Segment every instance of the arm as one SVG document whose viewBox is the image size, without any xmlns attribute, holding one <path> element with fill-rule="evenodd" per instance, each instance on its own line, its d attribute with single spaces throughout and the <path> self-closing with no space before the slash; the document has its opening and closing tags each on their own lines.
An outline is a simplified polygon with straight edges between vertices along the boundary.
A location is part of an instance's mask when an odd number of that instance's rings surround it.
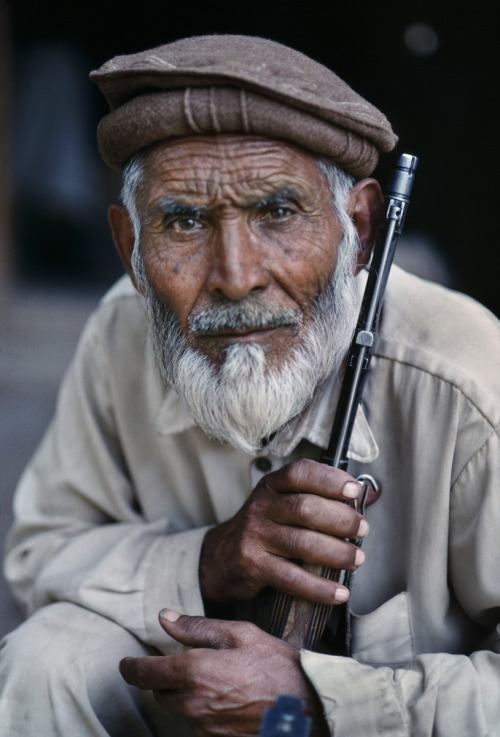
<svg viewBox="0 0 500 737">
<path fill-rule="evenodd" d="M 74 361 L 62 386 L 55 418 L 34 458 L 21 479 L 14 501 L 15 523 L 9 537 L 5 571 L 17 598 L 28 613 L 52 601 L 67 600 L 83 605 L 116 621 L 146 641 L 153 643 L 158 631 L 157 612 L 166 599 L 182 611 L 201 615 L 203 608 L 198 583 L 198 564 L 200 549 L 208 524 L 200 514 L 200 524 L 188 530 L 168 513 L 163 498 L 169 489 L 146 489 L 144 500 L 156 493 L 158 514 L 146 513 L 129 466 L 129 454 L 125 446 L 113 394 L 116 390 L 116 365 L 122 356 L 108 351 L 103 337 L 102 316 L 99 312 L 90 321 L 83 335 Z M 130 363 L 137 359 L 140 371 L 144 365 L 144 330 L 129 356 Z M 133 311 L 120 304 L 116 313 L 124 312 L 124 322 L 133 322 L 132 312 L 142 316 L 142 306 Z M 121 333 L 117 315 L 112 314 L 110 332 Z M 122 342 L 129 345 L 134 342 L 121 334 Z M 140 426 L 145 417 L 135 416 L 135 423 Z M 135 398 L 129 393 L 124 400 L 131 404 Z M 144 394 L 137 399 L 144 404 Z"/>
</svg>

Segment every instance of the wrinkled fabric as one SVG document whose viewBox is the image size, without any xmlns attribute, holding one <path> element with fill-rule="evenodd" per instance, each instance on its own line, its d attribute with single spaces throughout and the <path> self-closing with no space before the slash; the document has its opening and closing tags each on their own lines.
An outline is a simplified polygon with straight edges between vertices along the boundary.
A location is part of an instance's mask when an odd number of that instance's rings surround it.
<svg viewBox="0 0 500 737">
<path fill-rule="evenodd" d="M 366 512 L 372 530 L 363 545 L 368 560 L 355 574 L 352 594 L 353 658 L 343 658 L 303 652 L 302 665 L 321 698 L 333 735 L 407 735 L 468 737 L 500 734 L 500 636 L 496 629 L 500 616 L 499 540 L 500 496 L 498 492 L 500 396 L 500 345 L 497 321 L 476 302 L 392 269 L 370 374 L 350 447 L 350 473 L 369 472 L 383 485 L 382 497 Z M 189 614 L 204 614 L 198 581 L 198 562 L 205 531 L 235 513 L 263 473 L 261 460 L 209 440 L 185 414 L 175 394 L 161 383 L 146 333 L 142 301 L 126 278 L 112 289 L 88 323 L 60 394 L 56 416 L 20 483 L 15 500 L 15 523 L 8 540 L 5 572 L 16 596 L 28 614 L 55 601 L 69 601 L 115 622 L 145 644 L 168 654 L 181 646 L 169 640 L 157 622 L 158 610 L 167 606 Z M 273 469 L 301 457 L 317 458 L 327 443 L 339 390 L 333 379 L 322 388 L 309 409 L 280 432 L 258 455 L 268 457 Z"/>
<path fill-rule="evenodd" d="M 140 657 L 157 654 L 124 629 L 112 621 L 71 603 L 59 602 L 41 608 L 21 626 L 8 635 L 3 642 L 0 657 L 0 734 L 4 737 L 104 737 L 169 737 L 173 732 L 180 737 L 192 737 L 192 732 L 179 716 L 168 712 L 157 705 L 152 693 L 129 686 L 118 674 L 118 662 L 125 657 Z"/>
</svg>

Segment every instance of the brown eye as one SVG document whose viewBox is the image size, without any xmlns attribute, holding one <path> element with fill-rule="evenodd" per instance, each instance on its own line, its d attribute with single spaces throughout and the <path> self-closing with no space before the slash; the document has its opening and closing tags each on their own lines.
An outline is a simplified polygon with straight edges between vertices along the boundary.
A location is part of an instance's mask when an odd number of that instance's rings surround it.
<svg viewBox="0 0 500 737">
<path fill-rule="evenodd" d="M 291 208 L 281 205 L 269 209 L 266 214 L 268 219 L 275 220 L 281 220 L 287 218 L 294 213 Z"/>
<path fill-rule="evenodd" d="M 167 223 L 167 227 L 172 230 L 186 232 L 193 231 L 201 227 L 201 223 L 196 218 L 187 216 L 172 218 Z"/>
<path fill-rule="evenodd" d="M 198 226 L 198 222 L 193 218 L 182 218 L 177 221 L 177 226 L 182 230 L 193 230 Z"/>
</svg>

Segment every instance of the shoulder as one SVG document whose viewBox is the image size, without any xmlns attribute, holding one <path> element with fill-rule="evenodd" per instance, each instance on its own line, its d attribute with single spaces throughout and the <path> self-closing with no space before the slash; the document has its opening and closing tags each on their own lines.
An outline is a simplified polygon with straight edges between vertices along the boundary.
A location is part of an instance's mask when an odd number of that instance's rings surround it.
<svg viewBox="0 0 500 737">
<path fill-rule="evenodd" d="M 113 314 L 115 311 L 126 310 L 128 314 L 130 311 L 143 314 L 144 308 L 144 298 L 138 293 L 128 275 L 124 275 L 107 291 L 102 298 L 99 305 L 98 310 L 103 316 Z"/>
<path fill-rule="evenodd" d="M 500 387 L 500 323 L 491 312 L 471 298 L 433 283 L 423 280 L 394 267 L 391 274 L 383 307 L 375 353 L 377 357 L 402 364 L 421 372 L 426 372 L 458 389 L 494 423 L 498 423 Z"/>
<path fill-rule="evenodd" d="M 128 276 L 124 275 L 107 292 L 100 301 L 90 320 L 90 324 L 94 330 L 107 340 L 117 341 L 122 340 L 130 341 L 136 332 L 141 337 L 143 343 L 146 323 L 143 298 L 137 291 Z"/>
<path fill-rule="evenodd" d="M 143 297 L 135 289 L 128 276 L 122 276 L 101 299 L 97 307 L 90 317 L 81 337 L 78 354 L 86 361 L 97 365 L 101 370 L 116 376 L 123 370 L 131 371 L 132 365 L 140 366 L 147 359 L 150 352 Z"/>
</svg>

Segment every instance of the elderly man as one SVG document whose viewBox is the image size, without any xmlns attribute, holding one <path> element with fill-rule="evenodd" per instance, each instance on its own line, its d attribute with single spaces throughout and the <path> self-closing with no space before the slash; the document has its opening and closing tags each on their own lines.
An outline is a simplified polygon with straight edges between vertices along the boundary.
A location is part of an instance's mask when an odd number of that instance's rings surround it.
<svg viewBox="0 0 500 737">
<path fill-rule="evenodd" d="M 381 152 L 393 148 L 396 140 L 385 117 L 328 70 L 289 48 L 258 38 L 215 36 L 187 39 L 136 55 L 114 58 L 93 75 L 112 108 L 99 127 L 99 145 L 105 161 L 124 172 L 122 203 L 109 208 L 113 237 L 128 274 L 109 292 L 88 324 L 61 392 L 56 417 L 20 484 L 15 502 L 16 520 L 8 542 L 6 575 L 31 618 L 7 638 L 2 651 L 0 721 L 4 735 L 256 735 L 264 710 L 281 693 L 303 698 L 316 735 L 500 735 L 500 602 L 499 553 L 499 341 L 496 320 L 475 302 L 395 270 L 390 280 L 368 382 L 350 444 L 351 475 L 317 462 L 328 440 L 345 356 L 355 324 L 383 201 L 378 183 L 369 177 Z M 230 620 L 232 604 L 251 601 L 267 586 L 320 604 L 341 605 L 350 594 L 342 584 L 315 576 L 296 561 L 357 571 L 351 595 L 352 654 L 299 651 L 248 622 Z M 348 540 L 367 536 L 368 521 L 348 503 L 360 490 L 354 476 L 363 469 L 383 483 L 383 495 L 368 510 L 371 531 L 361 550 Z"/>
</svg>

